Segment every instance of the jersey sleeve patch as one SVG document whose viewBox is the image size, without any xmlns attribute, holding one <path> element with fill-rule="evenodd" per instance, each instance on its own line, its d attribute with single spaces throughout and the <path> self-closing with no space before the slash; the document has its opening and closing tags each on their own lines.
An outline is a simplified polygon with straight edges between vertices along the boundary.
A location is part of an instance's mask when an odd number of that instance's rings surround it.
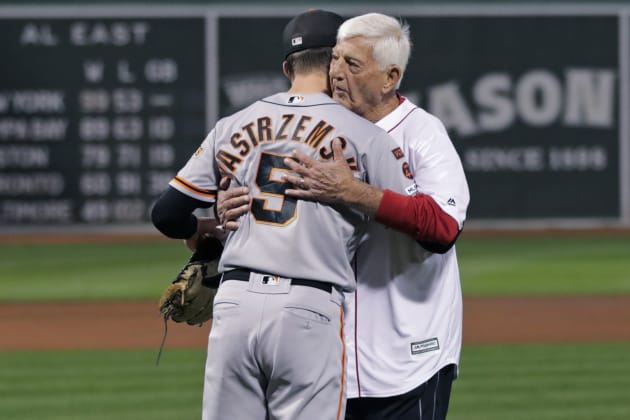
<svg viewBox="0 0 630 420">
<path fill-rule="evenodd" d="M 394 156 L 397 160 L 401 159 L 405 156 L 404 153 L 400 147 L 398 147 L 394 149 L 393 148 L 392 152 Z"/>
<path fill-rule="evenodd" d="M 175 176 L 173 179 L 173 182 L 187 190 L 197 195 L 200 195 L 209 198 L 216 198 L 216 190 L 209 190 L 198 187 L 179 176 Z"/>
<path fill-rule="evenodd" d="M 409 179 L 413 179 L 414 178 L 409 164 L 407 163 L 409 162 L 404 162 L 402 166 L 402 170 L 405 177 Z"/>
</svg>

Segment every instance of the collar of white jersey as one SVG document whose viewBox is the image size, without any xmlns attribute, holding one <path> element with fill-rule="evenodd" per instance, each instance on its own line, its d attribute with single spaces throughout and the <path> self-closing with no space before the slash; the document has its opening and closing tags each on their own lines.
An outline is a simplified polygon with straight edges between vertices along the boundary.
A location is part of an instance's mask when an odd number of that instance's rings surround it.
<svg viewBox="0 0 630 420">
<path fill-rule="evenodd" d="M 331 97 L 323 93 L 313 93 L 307 94 L 283 92 L 265 98 L 261 100 L 263 102 L 292 107 L 307 107 L 321 105 L 338 105 Z"/>
<path fill-rule="evenodd" d="M 419 108 L 406 98 L 398 94 L 399 100 L 399 105 L 392 111 L 380 120 L 376 122 L 376 125 L 388 132 L 388 133 L 392 131 L 401 124 L 401 122 L 405 120 L 410 113 Z"/>
</svg>

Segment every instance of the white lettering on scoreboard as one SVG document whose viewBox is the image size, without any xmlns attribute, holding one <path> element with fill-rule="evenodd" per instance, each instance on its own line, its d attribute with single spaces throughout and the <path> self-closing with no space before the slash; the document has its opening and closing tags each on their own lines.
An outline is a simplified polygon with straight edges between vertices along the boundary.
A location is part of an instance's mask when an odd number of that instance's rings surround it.
<svg viewBox="0 0 630 420">
<path fill-rule="evenodd" d="M 64 42 L 68 42 L 74 46 L 92 46 L 97 45 L 122 47 L 132 45 L 144 46 L 151 26 L 145 21 L 128 22 L 116 21 L 107 23 L 103 22 L 92 22 L 81 21 L 71 23 L 67 31 L 63 33 L 55 33 L 50 23 L 43 23 L 28 22 L 23 27 L 19 39 L 20 46 L 47 46 L 52 47 L 60 45 Z"/>
<path fill-rule="evenodd" d="M 148 223 L 148 207 L 154 198 L 164 190 L 182 162 L 177 161 L 178 148 L 175 141 L 192 141 L 179 138 L 177 118 L 181 114 L 187 121 L 186 132 L 198 132 L 197 142 L 205 133 L 204 49 L 195 47 L 195 43 L 203 44 L 205 37 L 205 18 L 175 17 L 61 17 L 2 18 L 0 52 L 8 60 L 0 82 L 0 226 L 36 223 Z"/>
<path fill-rule="evenodd" d="M 33 196 L 59 196 L 64 192 L 65 186 L 65 181 L 62 174 L 53 172 L 37 172 L 35 173 L 0 173 L 0 194 L 11 197 Z"/>
<path fill-rule="evenodd" d="M 21 145 L 11 146 L 0 145 L 0 169 L 8 169 L 15 168 L 28 169 L 47 168 L 50 163 L 50 157 L 49 148 L 45 146 L 39 146 L 31 145 L 25 146 Z"/>
<path fill-rule="evenodd" d="M 28 201 L 7 199 L 0 203 L 0 219 L 6 223 L 36 223 L 49 222 L 68 223 L 73 221 L 72 207 L 72 201 L 68 199 L 38 200 Z"/>
<path fill-rule="evenodd" d="M 65 112 L 66 108 L 65 101 L 65 92 L 58 90 L 45 90 L 4 91 L 0 91 L 0 113 L 12 112 L 18 114 L 49 113 L 60 113 Z"/>
<path fill-rule="evenodd" d="M 607 150 L 601 146 L 558 146 L 547 148 L 540 146 L 530 146 L 526 147 L 468 147 L 463 154 L 463 164 L 467 170 L 483 172 L 505 171 L 526 172 L 552 171 L 556 172 L 565 171 L 604 171 L 608 166 Z"/>
<path fill-rule="evenodd" d="M 22 118 L 6 117 L 0 115 L 0 142 L 17 141 L 50 142 L 61 142 L 66 138 L 68 126 L 68 120 L 60 117 L 26 117 Z"/>
<path fill-rule="evenodd" d="M 617 72 L 611 69 L 567 68 L 561 78 L 547 69 L 533 69 L 516 78 L 507 73 L 488 73 L 476 80 L 472 87 L 472 103 L 466 100 L 458 83 L 454 82 L 431 86 L 427 90 L 427 110 L 441 119 L 447 128 L 463 138 L 485 133 L 493 133 L 507 129 L 518 121 L 530 127 L 546 127 L 556 123 L 569 127 L 611 128 L 615 123 L 615 99 L 617 95 Z"/>
</svg>

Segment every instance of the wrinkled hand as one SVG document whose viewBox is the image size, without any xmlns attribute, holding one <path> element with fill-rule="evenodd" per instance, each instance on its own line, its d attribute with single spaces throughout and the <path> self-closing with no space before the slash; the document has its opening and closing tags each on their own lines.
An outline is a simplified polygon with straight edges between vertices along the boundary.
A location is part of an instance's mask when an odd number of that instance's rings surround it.
<svg viewBox="0 0 630 420">
<path fill-rule="evenodd" d="M 293 152 L 296 160 L 285 157 L 284 162 L 296 175 L 284 174 L 282 179 L 298 188 L 286 189 L 285 194 L 293 197 L 331 203 L 344 202 L 344 194 L 356 180 L 351 169 L 343 154 L 343 150 L 340 140 L 335 140 L 332 145 L 334 157 L 333 162 L 324 162 L 318 161 L 298 151 Z"/>
<path fill-rule="evenodd" d="M 251 198 L 249 195 L 249 188 L 242 186 L 241 186 L 219 191 L 216 206 L 217 206 L 217 213 L 224 229 L 228 231 L 234 231 L 238 229 L 240 225 L 238 221 L 239 217 L 247 213 L 249 210 Z"/>
<path fill-rule="evenodd" d="M 217 160 L 217 165 L 222 176 L 219 185 L 219 189 L 215 206 L 215 213 L 223 229 L 227 232 L 237 230 L 240 226 L 238 219 L 249 211 L 251 197 L 249 197 L 249 188 L 246 187 L 223 162 Z M 234 184 L 239 185 L 236 187 L 229 187 Z"/>
</svg>

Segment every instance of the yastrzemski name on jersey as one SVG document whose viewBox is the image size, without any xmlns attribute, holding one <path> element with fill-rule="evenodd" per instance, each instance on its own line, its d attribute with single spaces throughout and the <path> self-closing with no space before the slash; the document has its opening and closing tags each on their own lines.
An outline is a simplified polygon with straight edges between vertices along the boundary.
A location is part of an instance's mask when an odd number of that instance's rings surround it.
<svg viewBox="0 0 630 420">
<path fill-rule="evenodd" d="M 322 142 L 336 129 L 333 125 L 322 119 L 317 119 L 310 115 L 297 115 L 293 113 L 280 115 L 281 121 L 274 126 L 273 119 L 269 116 L 260 117 L 242 126 L 240 130 L 230 135 L 230 144 L 233 151 L 229 151 L 224 148 L 219 149 L 216 156 L 218 160 L 224 163 L 231 171 L 235 171 L 237 166 L 251 153 L 252 149 L 264 142 L 277 141 L 283 141 L 300 142 L 317 151 L 319 156 L 322 160 L 329 160 L 333 158 L 332 150 L 327 146 L 322 147 Z M 345 149 L 347 142 L 343 136 L 336 136 L 327 144 L 331 144 L 335 139 L 339 139 Z M 346 158 L 352 169 L 358 170 L 354 157 Z"/>
</svg>

